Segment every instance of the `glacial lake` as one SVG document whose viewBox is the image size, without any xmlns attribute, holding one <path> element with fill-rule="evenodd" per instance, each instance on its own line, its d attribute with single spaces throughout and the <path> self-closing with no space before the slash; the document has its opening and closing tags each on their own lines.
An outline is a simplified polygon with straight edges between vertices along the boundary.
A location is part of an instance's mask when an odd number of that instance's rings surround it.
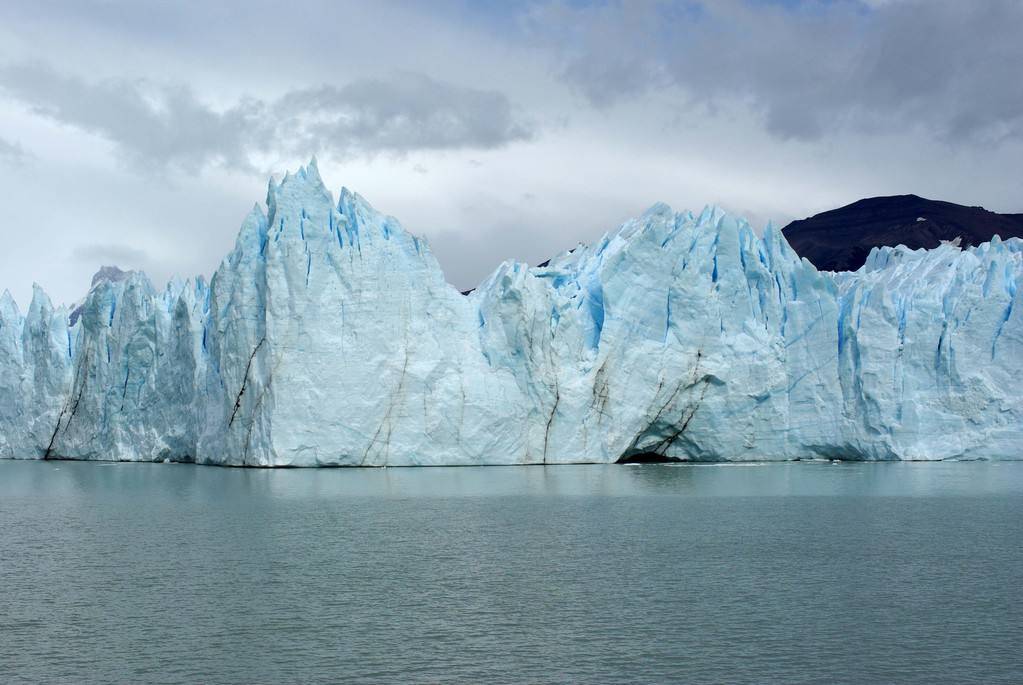
<svg viewBox="0 0 1023 685">
<path fill-rule="evenodd" d="M 175 465 L 0 461 L 0 682 L 354 682 L 358 683 L 709 682 L 1021 682 L 1023 674 L 1023 463 L 682 465 L 286 470 L 251 470 Z"/>
</svg>

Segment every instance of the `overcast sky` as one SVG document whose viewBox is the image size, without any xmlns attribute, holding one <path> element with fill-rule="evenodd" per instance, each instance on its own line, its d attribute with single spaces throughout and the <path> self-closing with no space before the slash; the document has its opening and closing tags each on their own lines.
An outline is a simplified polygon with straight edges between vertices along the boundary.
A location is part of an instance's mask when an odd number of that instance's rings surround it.
<svg viewBox="0 0 1023 685">
<path fill-rule="evenodd" d="M 311 2 L 72 2 L 0 2 L 0 283 L 25 307 L 35 280 L 59 303 L 78 299 L 101 264 L 146 270 L 159 288 L 171 276 L 209 275 L 232 245 L 240 222 L 255 200 L 264 200 L 266 179 L 316 157 L 331 191 L 347 186 L 430 242 L 452 284 L 470 288 L 508 256 L 535 263 L 580 241 L 589 241 L 660 200 L 681 211 L 715 203 L 762 226 L 769 219 L 781 224 L 867 196 L 910 193 L 1008 212 L 1023 212 L 1023 0 L 916 0 L 644 2 Z"/>
</svg>

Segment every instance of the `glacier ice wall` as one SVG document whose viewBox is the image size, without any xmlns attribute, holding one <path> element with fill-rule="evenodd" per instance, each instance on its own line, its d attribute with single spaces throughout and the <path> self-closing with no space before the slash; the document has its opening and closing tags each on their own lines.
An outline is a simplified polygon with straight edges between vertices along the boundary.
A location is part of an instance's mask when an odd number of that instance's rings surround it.
<svg viewBox="0 0 1023 685">
<path fill-rule="evenodd" d="M 747 223 L 712 207 L 695 216 L 658 205 L 593 244 L 560 255 L 541 268 L 508 261 L 467 297 L 448 285 L 428 245 L 345 189 L 335 204 L 313 163 L 268 188 L 266 207 L 255 206 L 211 281 L 177 282 L 158 292 L 142 274 L 96 282 L 72 321 L 37 288 L 24 316 L 8 293 L 0 299 L 0 457 L 194 461 L 215 464 L 270 466 L 496 464 L 599 462 L 646 458 L 716 461 L 808 458 L 881 459 L 1023 458 L 1023 328 L 1017 283 L 1023 271 L 1023 240 L 997 240 L 966 250 L 947 244 L 931 251 L 881 247 L 857 273 L 822 273 L 793 253 L 780 232 L 770 226 L 759 238 Z"/>
</svg>

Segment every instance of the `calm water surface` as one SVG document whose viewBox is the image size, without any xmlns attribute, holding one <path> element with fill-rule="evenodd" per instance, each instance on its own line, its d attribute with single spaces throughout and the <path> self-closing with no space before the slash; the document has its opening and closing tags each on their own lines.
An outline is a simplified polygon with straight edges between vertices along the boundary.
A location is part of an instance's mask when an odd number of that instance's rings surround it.
<svg viewBox="0 0 1023 685">
<path fill-rule="evenodd" d="M 567 682 L 1023 682 L 1023 463 L 853 464 L 800 463 L 757 466 L 601 466 L 347 470 L 241 470 L 194 466 L 0 461 L 0 682 Z"/>
</svg>

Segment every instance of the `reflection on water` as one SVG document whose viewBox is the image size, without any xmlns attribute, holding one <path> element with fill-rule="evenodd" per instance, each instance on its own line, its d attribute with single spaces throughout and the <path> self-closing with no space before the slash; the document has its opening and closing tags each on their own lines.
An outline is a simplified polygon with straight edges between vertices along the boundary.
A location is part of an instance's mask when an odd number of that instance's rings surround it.
<svg viewBox="0 0 1023 685">
<path fill-rule="evenodd" d="M 176 465 L 0 461 L 0 682 L 365 682 L 1018 682 L 1023 665 L 1017 643 L 1023 627 L 1018 575 L 1023 563 L 1023 462 L 962 463 L 690 465 L 258 470 Z"/>
<path fill-rule="evenodd" d="M 95 488 L 112 488 L 127 494 L 155 481 L 165 493 L 206 502 L 230 490 L 235 496 L 325 498 L 362 496 L 400 498 L 432 497 L 565 496 L 644 496 L 653 495 L 713 497 L 758 496 L 916 496 L 1023 492 L 1023 463 L 1017 462 L 807 462 L 724 464 L 684 464 L 452 467 L 285 469 L 243 469 L 174 464 L 51 462 L 16 462 L 0 460 L 0 493 L 13 495 L 33 489 L 70 496 Z"/>
</svg>

